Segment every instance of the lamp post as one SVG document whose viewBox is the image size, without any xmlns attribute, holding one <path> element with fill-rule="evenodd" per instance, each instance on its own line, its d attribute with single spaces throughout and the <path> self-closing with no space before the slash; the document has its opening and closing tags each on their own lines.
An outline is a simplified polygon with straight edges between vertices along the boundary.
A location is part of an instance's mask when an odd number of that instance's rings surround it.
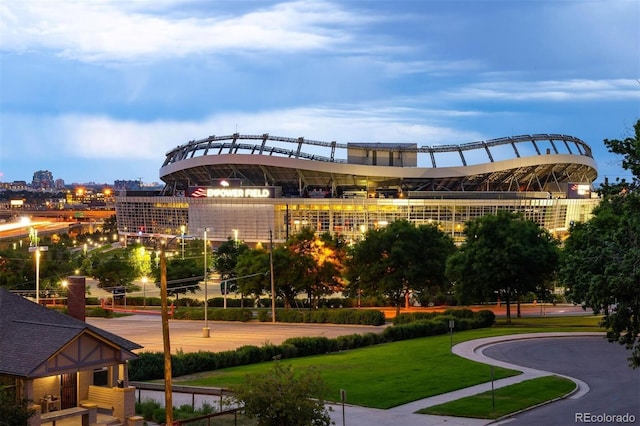
<svg viewBox="0 0 640 426">
<path fill-rule="evenodd" d="M 204 233 L 204 241 L 203 245 L 204 251 L 204 322 L 205 320 L 203 331 L 202 329 L 202 334 L 204 338 L 210 338 L 210 330 L 208 326 L 208 307 L 207 276 L 208 271 L 207 264 L 207 234 L 208 228 L 205 228 Z"/>
<path fill-rule="evenodd" d="M 142 279 L 143 289 L 143 309 L 146 309 L 146 284 L 148 279 L 145 275 Z"/>
<path fill-rule="evenodd" d="M 185 236 L 186 226 L 184 225 L 182 225 L 180 229 L 181 229 L 181 240 L 182 256 L 182 260 L 184 260 L 185 256 Z"/>
<path fill-rule="evenodd" d="M 34 228 L 32 228 L 31 236 L 32 246 L 29 247 L 29 252 L 35 252 L 35 264 L 36 282 L 36 303 L 39 304 L 39 296 L 40 290 L 39 286 L 40 276 L 40 263 L 41 251 L 47 251 L 49 246 L 39 246 L 39 243 L 37 235 L 37 230 Z"/>
</svg>

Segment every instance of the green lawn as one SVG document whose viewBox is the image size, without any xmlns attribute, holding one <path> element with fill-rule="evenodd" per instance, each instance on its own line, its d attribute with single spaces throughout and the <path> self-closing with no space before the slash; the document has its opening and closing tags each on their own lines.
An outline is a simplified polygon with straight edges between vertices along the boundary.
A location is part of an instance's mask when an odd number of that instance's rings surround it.
<svg viewBox="0 0 640 426">
<path fill-rule="evenodd" d="M 490 391 L 420 410 L 417 413 L 426 414 L 491 419 L 495 419 L 563 396 L 574 390 L 576 386 L 574 382 L 568 379 L 556 376 L 545 376 L 497 389 L 493 393 Z"/>
<path fill-rule="evenodd" d="M 352 404 L 385 409 L 420 399 L 490 381 L 490 366 L 475 362 L 450 354 L 450 336 L 444 335 L 397 342 L 326 355 L 284 360 L 280 362 L 292 364 L 295 370 L 312 366 L 321 369 L 323 378 L 331 390 L 328 400 L 338 400 L 340 388 L 347 390 L 347 402 Z M 492 328 L 466 331 L 454 334 L 454 343 L 478 338 L 519 333 L 561 331 L 602 331 L 597 325 L 601 318 L 593 316 L 513 319 L 511 326 L 501 321 Z M 258 364 L 208 372 L 185 378 L 176 377 L 173 383 L 198 386 L 230 387 L 245 380 L 246 375 L 264 371 L 272 367 L 270 363 Z M 515 371 L 494 367 L 494 378 L 499 379 L 519 373 Z"/>
</svg>

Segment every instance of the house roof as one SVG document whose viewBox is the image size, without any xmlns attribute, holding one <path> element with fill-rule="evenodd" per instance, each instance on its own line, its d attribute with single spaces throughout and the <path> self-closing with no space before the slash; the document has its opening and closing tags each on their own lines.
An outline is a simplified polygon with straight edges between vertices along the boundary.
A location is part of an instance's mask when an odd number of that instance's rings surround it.
<svg viewBox="0 0 640 426">
<path fill-rule="evenodd" d="M 4 289 L 0 288 L 0 375 L 9 375 L 23 377 L 29 377 L 31 373 L 57 353 L 62 348 L 83 334 L 91 334 L 106 342 L 105 343 L 129 352 L 143 347 L 133 342 L 69 316 L 36 304 L 20 296 L 11 293 Z"/>
</svg>

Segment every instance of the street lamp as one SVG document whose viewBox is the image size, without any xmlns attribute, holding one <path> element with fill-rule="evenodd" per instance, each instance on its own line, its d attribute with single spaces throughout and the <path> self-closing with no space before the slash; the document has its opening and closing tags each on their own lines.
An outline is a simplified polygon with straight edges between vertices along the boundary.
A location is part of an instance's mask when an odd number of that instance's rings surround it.
<svg viewBox="0 0 640 426">
<path fill-rule="evenodd" d="M 32 246 L 29 247 L 29 252 L 34 252 L 36 265 L 35 264 L 36 282 L 36 303 L 39 304 L 39 299 L 40 287 L 39 283 L 40 279 L 40 263 L 41 251 L 47 251 L 49 246 L 39 246 L 39 243 L 37 235 L 37 230 L 34 228 L 32 228 L 31 233 L 31 240 Z"/>
<path fill-rule="evenodd" d="M 204 252 L 204 319 L 205 323 L 202 332 L 203 338 L 210 338 L 210 330 L 208 326 L 208 308 L 207 279 L 207 275 L 208 271 L 207 264 L 207 232 L 210 228 L 205 228 L 203 235 L 204 243 L 203 242 Z"/>
<path fill-rule="evenodd" d="M 146 309 L 146 284 L 148 279 L 145 275 L 143 278 L 142 276 L 143 292 L 143 309 Z"/>
</svg>

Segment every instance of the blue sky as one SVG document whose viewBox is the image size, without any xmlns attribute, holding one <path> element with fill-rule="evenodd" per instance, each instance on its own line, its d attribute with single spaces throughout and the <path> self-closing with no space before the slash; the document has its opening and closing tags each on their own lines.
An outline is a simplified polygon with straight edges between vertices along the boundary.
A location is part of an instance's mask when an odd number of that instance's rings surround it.
<svg viewBox="0 0 640 426">
<path fill-rule="evenodd" d="M 0 181 L 31 180 L 35 170 L 49 170 L 67 183 L 91 181 L 110 184 L 117 179 L 140 179 L 156 183 L 166 151 L 189 140 L 234 133 L 263 134 L 342 142 L 414 142 L 423 145 L 456 144 L 521 134 L 558 133 L 579 137 L 592 146 L 599 168 L 599 179 L 631 176 L 620 168 L 620 158 L 608 153 L 602 140 L 627 137 L 640 116 L 640 3 L 636 0 L 494 0 L 331 1 L 45 0 L 3 0 L 0 4 Z"/>
</svg>

